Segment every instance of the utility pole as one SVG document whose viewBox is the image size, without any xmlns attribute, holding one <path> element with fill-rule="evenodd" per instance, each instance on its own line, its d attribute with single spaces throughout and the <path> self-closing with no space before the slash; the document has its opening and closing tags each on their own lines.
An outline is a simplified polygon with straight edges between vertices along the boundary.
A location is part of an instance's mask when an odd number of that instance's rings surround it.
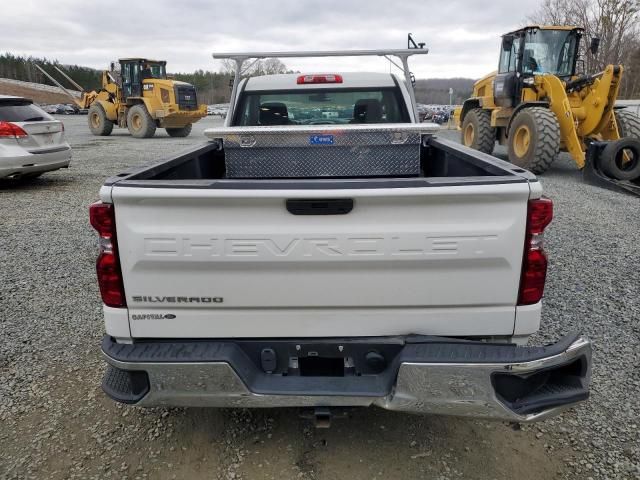
<svg viewBox="0 0 640 480">
<path fill-rule="evenodd" d="M 447 124 L 448 122 L 448 128 L 452 127 L 451 126 L 451 119 L 452 105 L 452 101 L 454 90 L 450 86 L 449 91 L 449 106 L 448 119 Z"/>
</svg>

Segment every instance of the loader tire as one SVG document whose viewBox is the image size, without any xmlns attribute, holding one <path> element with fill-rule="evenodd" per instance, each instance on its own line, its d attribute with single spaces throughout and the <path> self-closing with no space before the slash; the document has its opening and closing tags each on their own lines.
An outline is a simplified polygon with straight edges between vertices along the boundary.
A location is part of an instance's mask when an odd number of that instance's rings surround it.
<svg viewBox="0 0 640 480">
<path fill-rule="evenodd" d="M 127 115 L 127 126 L 132 136 L 136 138 L 149 138 L 154 136 L 156 129 L 156 123 L 148 112 L 144 104 L 138 104 L 130 108 Z"/>
<path fill-rule="evenodd" d="M 467 112 L 462 123 L 462 127 L 461 140 L 463 145 L 480 151 L 487 154 L 492 154 L 494 150 L 496 138 L 496 134 L 495 129 L 491 127 L 491 115 L 490 111 L 479 108 L 475 108 Z"/>
<path fill-rule="evenodd" d="M 560 150 L 561 137 L 559 124 L 553 112 L 544 107 L 529 107 L 518 112 L 513 120 L 509 131 L 508 152 L 509 161 L 514 164 L 536 174 L 540 174 L 546 171 L 556 158 Z"/>
<path fill-rule="evenodd" d="M 192 124 L 189 124 L 185 126 L 180 128 L 166 128 L 166 131 L 169 136 L 174 137 L 186 137 L 191 133 L 192 129 Z"/>
<path fill-rule="evenodd" d="M 640 140 L 640 117 L 629 111 L 623 110 L 615 110 L 615 117 L 619 132 L 621 138 L 629 137 Z"/>
<path fill-rule="evenodd" d="M 114 123 L 107 118 L 104 108 L 99 103 L 95 103 L 88 109 L 88 123 L 90 130 L 94 135 L 101 136 L 107 136 L 111 134 L 114 126 Z"/>
<path fill-rule="evenodd" d="M 606 145 L 601 154 L 599 160 L 599 167 L 608 176 L 618 180 L 632 180 L 640 177 L 640 139 L 627 137 L 620 140 L 610 142 Z"/>
</svg>

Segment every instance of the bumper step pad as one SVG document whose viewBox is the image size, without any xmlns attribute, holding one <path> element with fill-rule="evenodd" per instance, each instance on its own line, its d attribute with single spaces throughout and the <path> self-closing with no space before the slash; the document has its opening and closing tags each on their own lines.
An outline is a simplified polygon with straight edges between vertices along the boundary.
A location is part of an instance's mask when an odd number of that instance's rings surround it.
<svg viewBox="0 0 640 480">
<path fill-rule="evenodd" d="M 102 387 L 109 397 L 119 402 L 132 404 L 137 402 L 143 398 L 149 391 L 149 382 L 148 375 L 143 371 L 132 371 L 122 370 L 109 365 L 103 378 Z"/>
</svg>

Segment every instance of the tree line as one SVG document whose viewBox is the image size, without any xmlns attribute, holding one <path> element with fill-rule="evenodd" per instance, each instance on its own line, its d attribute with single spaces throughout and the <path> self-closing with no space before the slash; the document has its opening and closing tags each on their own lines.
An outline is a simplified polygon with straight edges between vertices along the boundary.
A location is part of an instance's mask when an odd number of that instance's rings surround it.
<svg viewBox="0 0 640 480">
<path fill-rule="evenodd" d="M 66 65 L 56 60 L 26 56 L 14 55 L 10 53 L 0 53 L 0 78 L 5 78 L 28 82 L 50 85 L 55 85 L 34 65 L 38 65 L 67 87 L 74 88 L 63 79 L 53 67 L 58 67 L 66 73 L 87 91 L 101 89 L 101 71 L 92 68 L 75 65 Z M 229 101 L 230 91 L 229 84 L 233 76 L 228 72 L 214 72 L 198 70 L 192 73 L 184 73 L 170 74 L 173 78 L 193 84 L 197 89 L 203 103 L 223 103 Z"/>
<path fill-rule="evenodd" d="M 201 103 L 212 104 L 225 103 L 229 101 L 231 89 L 231 83 L 233 79 L 232 75 L 228 73 L 205 71 L 201 69 L 191 73 L 178 73 L 170 75 L 175 79 L 186 82 L 191 84 L 195 87 L 198 94 L 198 101 Z"/>
<path fill-rule="evenodd" d="M 0 56 L 0 78 L 6 78 L 49 85 L 55 85 L 34 66 L 37 64 L 56 78 L 61 76 L 52 68 L 56 66 L 64 71 L 79 84 L 87 90 L 99 89 L 101 85 L 101 72 L 91 68 L 74 65 L 63 65 L 57 60 L 51 60 L 44 58 L 17 56 L 10 53 L 2 53 Z"/>
</svg>

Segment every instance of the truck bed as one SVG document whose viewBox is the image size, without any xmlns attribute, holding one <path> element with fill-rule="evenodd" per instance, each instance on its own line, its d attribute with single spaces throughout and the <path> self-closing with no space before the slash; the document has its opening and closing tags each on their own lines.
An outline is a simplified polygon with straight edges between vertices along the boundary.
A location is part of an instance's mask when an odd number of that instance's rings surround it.
<svg viewBox="0 0 640 480">
<path fill-rule="evenodd" d="M 409 150 L 403 145 L 391 145 L 384 158 L 391 164 L 396 165 L 402 160 L 401 174 L 394 174 L 393 167 L 383 174 L 364 174 L 360 168 L 350 168 L 345 164 L 359 154 L 363 158 L 381 146 L 350 146 L 336 154 L 337 149 L 319 146 L 303 149 L 299 146 L 267 146 L 268 155 L 256 155 L 255 148 L 237 148 L 243 133 L 254 138 L 259 130 L 264 135 L 264 129 L 232 127 L 229 133 L 223 133 L 225 129 L 218 129 L 207 133 L 213 140 L 188 150 L 176 157 L 153 165 L 130 170 L 107 180 L 106 184 L 135 185 L 199 188 L 251 188 L 283 188 L 287 186 L 298 184 L 308 188 L 326 188 L 331 185 L 338 188 L 369 187 L 377 185 L 388 187 L 412 187 L 477 184 L 515 183 L 536 181 L 535 176 L 527 171 L 491 156 L 464 147 L 454 142 L 439 138 L 430 133 L 422 133 L 414 150 Z M 250 177 L 237 174 L 238 168 L 230 168 L 230 161 L 242 161 L 255 164 L 264 157 L 275 158 L 283 162 L 305 150 L 313 153 L 308 160 L 316 163 L 331 152 L 333 168 L 341 174 L 310 174 L 307 168 L 302 174 L 273 175 L 275 169 L 265 166 L 261 176 L 259 168 L 253 168 Z M 282 127 L 278 129 L 270 128 L 269 136 L 278 135 L 280 140 L 292 130 L 307 133 L 315 132 L 319 137 L 331 132 L 361 136 L 358 127 L 325 128 Z M 385 125 L 377 130 L 392 132 L 420 131 L 420 125 Z M 414 151 L 416 168 L 414 174 L 407 174 L 407 156 Z M 233 136 L 237 137 L 235 141 L 233 158 L 225 147 Z M 277 143 L 270 138 L 265 143 Z M 394 147 L 399 152 L 394 159 Z M 243 160 L 251 153 L 251 160 Z M 215 138 L 224 135 L 229 138 Z"/>
</svg>

